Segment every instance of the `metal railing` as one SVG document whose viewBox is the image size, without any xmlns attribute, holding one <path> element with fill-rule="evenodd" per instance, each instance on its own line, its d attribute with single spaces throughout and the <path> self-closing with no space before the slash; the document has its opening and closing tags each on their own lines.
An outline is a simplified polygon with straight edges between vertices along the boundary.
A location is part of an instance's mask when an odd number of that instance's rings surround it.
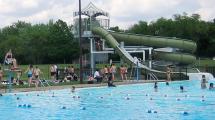
<svg viewBox="0 0 215 120">
<path fill-rule="evenodd" d="M 147 80 L 158 80 L 157 76 L 156 75 L 152 73 L 148 73 L 147 76 Z"/>
</svg>

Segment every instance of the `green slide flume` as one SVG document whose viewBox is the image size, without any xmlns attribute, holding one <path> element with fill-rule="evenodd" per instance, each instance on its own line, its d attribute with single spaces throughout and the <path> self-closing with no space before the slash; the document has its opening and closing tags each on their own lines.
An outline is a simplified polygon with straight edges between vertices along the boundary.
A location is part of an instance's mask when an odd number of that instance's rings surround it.
<svg viewBox="0 0 215 120">
<path fill-rule="evenodd" d="M 195 52 L 197 47 L 196 43 L 186 39 L 182 39 L 171 37 L 165 37 L 155 36 L 145 35 L 131 34 L 125 33 L 111 32 L 112 36 L 119 42 L 123 41 L 127 44 L 132 45 L 142 45 L 154 47 L 159 47 L 159 48 L 163 47 L 167 47 L 178 48 L 183 50 L 189 53 L 191 53 Z"/>
<path fill-rule="evenodd" d="M 186 39 L 182 39 L 171 37 L 165 37 L 155 36 L 143 35 L 129 34 L 114 32 L 110 32 L 113 37 L 119 42 L 123 41 L 127 45 L 142 45 L 151 47 L 155 47 L 160 48 L 167 47 L 176 48 L 184 52 L 182 53 L 167 52 L 161 51 L 154 51 L 154 53 L 153 55 L 155 59 L 182 63 L 183 64 L 192 64 L 196 59 L 197 58 L 193 55 L 191 53 L 195 52 L 197 47 L 196 43 L 192 41 Z M 184 53 L 185 52 L 187 53 Z"/>
<path fill-rule="evenodd" d="M 113 36 L 106 30 L 100 27 L 94 27 L 92 30 L 93 33 L 100 36 L 101 37 L 106 40 L 106 41 L 110 46 L 110 47 L 114 48 L 114 49 L 125 62 L 131 65 L 136 65 L 137 63 L 136 63 L 134 58 L 123 48 L 119 47 L 119 44 Z M 138 65 L 139 67 L 147 70 L 153 72 L 160 73 L 164 73 L 164 72 L 152 69 L 140 63 L 139 62 Z"/>
<path fill-rule="evenodd" d="M 155 51 L 153 55 L 156 59 L 178 62 L 185 64 L 190 64 L 194 61 L 196 60 L 195 56 L 188 54 L 187 53 L 192 53 L 196 50 L 196 43 L 188 40 L 175 38 L 161 37 L 143 35 L 125 34 L 113 32 L 109 32 L 106 30 L 100 27 L 94 27 L 92 30 L 93 34 L 99 35 L 101 37 L 106 40 L 106 41 L 120 56 L 123 59 L 129 64 L 134 64 L 136 65 L 134 58 L 123 48 L 119 47 L 119 42 L 123 41 L 127 45 L 142 45 L 152 47 L 168 47 L 177 48 L 183 51 L 188 52 L 186 53 L 178 53 L 171 52 Z M 160 71 L 154 70 L 146 66 L 139 63 L 139 66 L 150 71 L 158 72 L 162 72 Z"/>
</svg>

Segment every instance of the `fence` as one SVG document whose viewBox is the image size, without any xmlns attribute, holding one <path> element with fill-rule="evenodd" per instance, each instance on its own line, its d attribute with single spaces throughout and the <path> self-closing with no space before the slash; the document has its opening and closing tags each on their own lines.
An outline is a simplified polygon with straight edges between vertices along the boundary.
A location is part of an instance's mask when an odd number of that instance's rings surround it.
<svg viewBox="0 0 215 120">
<path fill-rule="evenodd" d="M 172 74 L 172 80 L 182 80 L 189 79 L 187 75 L 187 73 L 194 72 L 198 72 L 197 69 L 201 72 L 208 72 L 214 75 L 215 77 L 215 67 L 204 67 L 201 66 L 193 68 L 189 67 L 178 67 L 172 68 L 173 70 L 174 71 L 180 72 L 176 74 Z M 137 77 L 136 70 L 135 68 L 128 68 L 128 72 L 127 76 L 129 80 L 136 80 Z M 145 70 L 141 70 L 140 68 L 138 78 L 142 80 L 147 79 L 147 75 L 151 73 L 150 72 Z M 91 69 L 83 69 L 83 79 L 86 80 L 88 79 L 89 75 L 93 75 L 92 71 Z M 59 79 L 63 79 L 65 76 L 65 74 L 64 69 L 58 69 L 59 71 L 58 77 Z M 115 76 L 116 80 L 121 80 L 119 69 L 118 67 Z M 166 75 L 164 74 L 156 74 L 155 72 L 155 74 L 158 78 L 159 79 L 166 79 Z M 76 73 L 78 77 L 79 75 L 79 69 L 76 69 L 75 75 Z M 95 71 L 97 69 L 92 70 Z M 100 68 L 99 70 L 101 70 Z M 163 71 L 165 71 L 164 69 Z"/>
</svg>

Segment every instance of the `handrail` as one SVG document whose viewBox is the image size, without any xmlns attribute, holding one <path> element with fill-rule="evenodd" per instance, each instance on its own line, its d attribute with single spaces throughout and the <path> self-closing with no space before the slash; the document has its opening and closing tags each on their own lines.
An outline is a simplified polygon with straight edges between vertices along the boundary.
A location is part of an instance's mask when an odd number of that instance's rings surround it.
<svg viewBox="0 0 215 120">
<path fill-rule="evenodd" d="M 151 76 L 149 77 L 154 79 L 152 80 L 158 80 L 157 76 L 153 73 L 149 73 L 148 75 L 147 73 L 147 78 L 149 81 L 148 77 L 149 78 L 148 76 Z"/>
<path fill-rule="evenodd" d="M 49 86 L 51 85 L 45 80 L 39 80 L 39 81 L 43 87 L 45 87 L 44 83 L 46 83 L 48 87 Z"/>
<path fill-rule="evenodd" d="M 199 74 L 200 72 L 201 71 L 197 68 L 192 68 L 195 69 Z"/>
</svg>

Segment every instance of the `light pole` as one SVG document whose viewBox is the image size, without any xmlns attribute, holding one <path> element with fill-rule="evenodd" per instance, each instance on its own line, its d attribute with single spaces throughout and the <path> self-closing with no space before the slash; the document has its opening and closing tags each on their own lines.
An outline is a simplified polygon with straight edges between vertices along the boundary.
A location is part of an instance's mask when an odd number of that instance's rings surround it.
<svg viewBox="0 0 215 120">
<path fill-rule="evenodd" d="M 79 65 L 80 73 L 80 83 L 83 83 L 83 75 L 82 72 L 83 74 L 82 67 L 82 53 L 83 55 L 82 50 L 82 38 L 81 34 L 82 36 L 81 29 L 81 0 L 79 0 L 79 44 L 80 50 L 79 61 L 80 67 Z"/>
</svg>

